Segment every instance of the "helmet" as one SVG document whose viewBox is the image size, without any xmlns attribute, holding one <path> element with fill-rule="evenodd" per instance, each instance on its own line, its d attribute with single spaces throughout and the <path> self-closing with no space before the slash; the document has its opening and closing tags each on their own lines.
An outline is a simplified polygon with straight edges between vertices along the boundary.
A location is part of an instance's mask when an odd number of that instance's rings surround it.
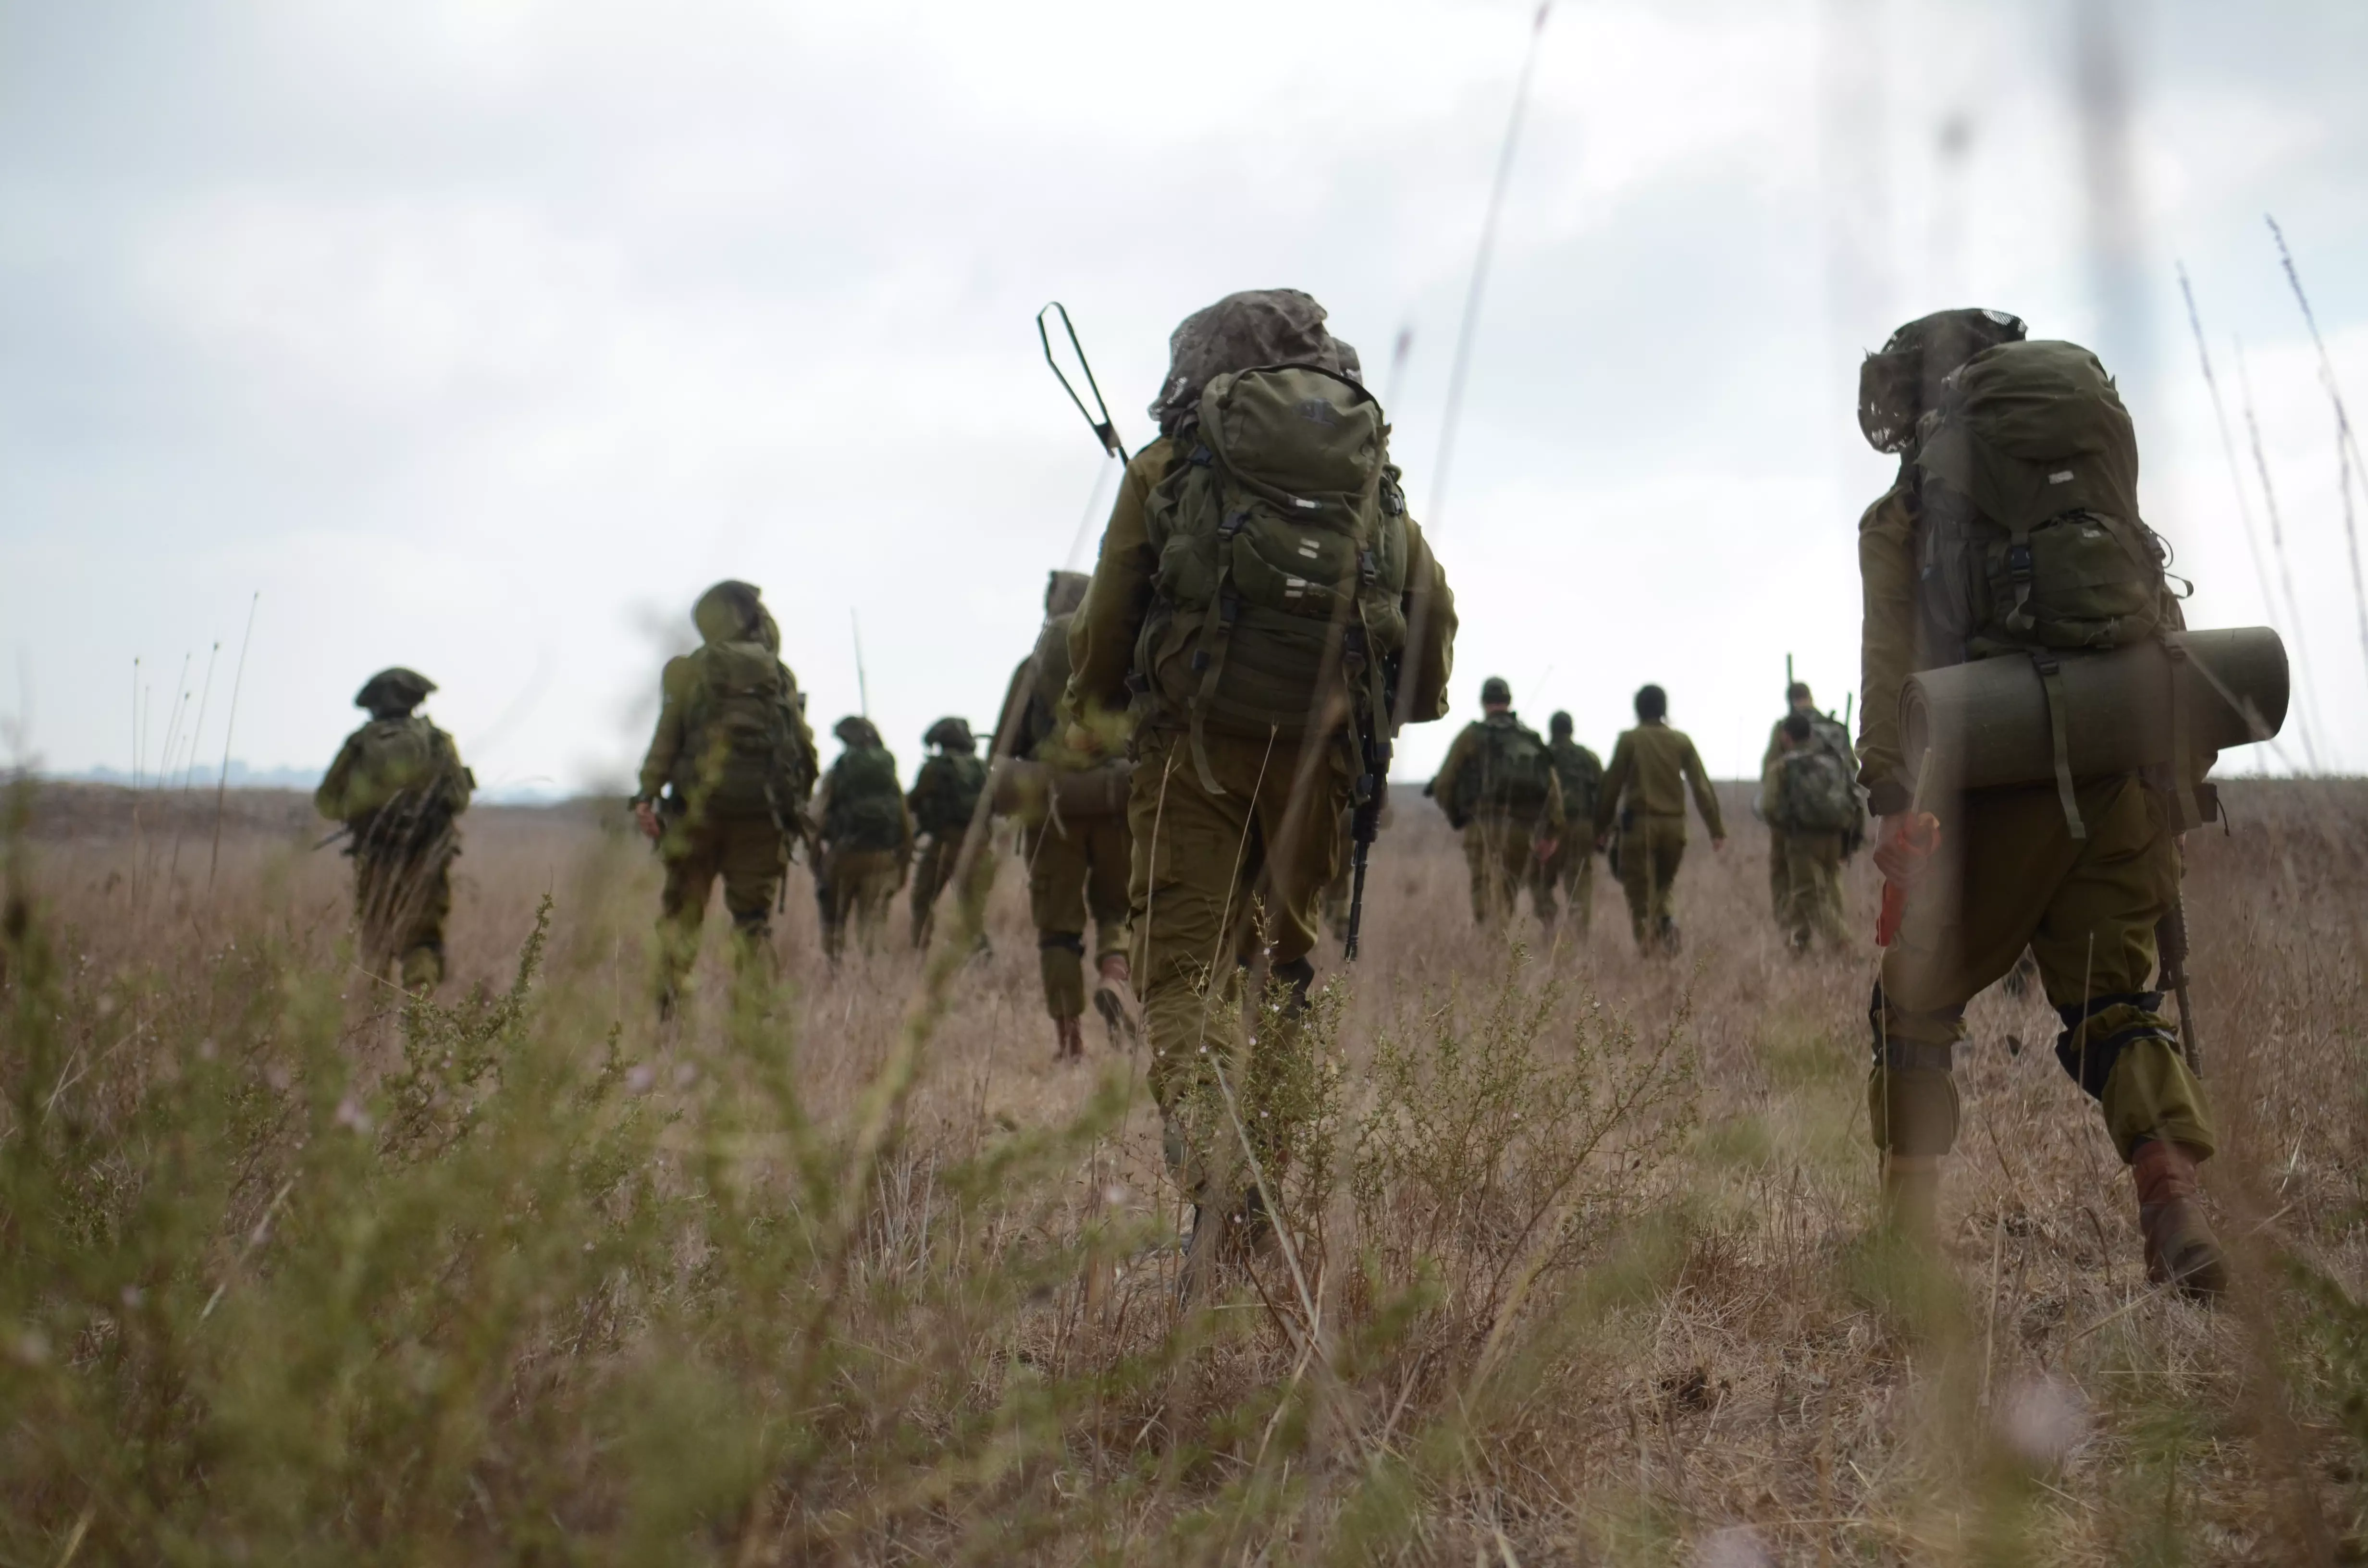
<svg viewBox="0 0 2368 1568">
<path fill-rule="evenodd" d="M 738 580 L 725 580 L 712 586 L 700 597 L 692 611 L 693 623 L 706 642 L 762 640 L 765 629 L 771 625 L 770 618 L 760 603 L 761 589 Z M 777 643 L 777 629 L 772 632 Z"/>
<path fill-rule="evenodd" d="M 419 673 L 404 666 L 392 666 L 372 676 L 355 696 L 354 704 L 370 711 L 374 716 L 405 716 L 437 688 L 437 685 Z"/>
<path fill-rule="evenodd" d="M 879 746 L 882 743 L 879 733 L 871 721 L 861 716 L 849 715 L 837 722 L 831 733 L 844 744 L 851 748 Z"/>
<path fill-rule="evenodd" d="M 1634 699 L 1634 710 L 1641 721 L 1651 722 L 1665 719 L 1668 711 L 1668 699 L 1665 690 L 1656 684 L 1647 684 L 1637 690 Z"/>
<path fill-rule="evenodd" d="M 1921 415 L 1938 403 L 1941 381 L 1979 353 L 1998 344 L 2023 340 L 2028 334 L 2024 322 L 2009 313 L 1987 309 L 1952 309 L 1928 315 L 1898 327 L 1880 351 L 1868 355 L 1861 367 L 1858 415 L 1865 438 L 1878 452 L 1899 453 L 1911 442 Z"/>
<path fill-rule="evenodd" d="M 1511 696 L 1508 684 L 1500 676 L 1491 676 L 1483 681 L 1480 690 L 1480 700 L 1485 705 L 1495 704 L 1510 705 Z"/>
<path fill-rule="evenodd" d="M 1566 710 L 1557 710 L 1550 718 L 1550 733 L 1553 737 L 1558 739 L 1566 737 L 1572 733 L 1574 727 L 1572 716 Z"/>
<path fill-rule="evenodd" d="M 939 720 L 928 728 L 923 738 L 925 745 L 937 746 L 951 752 L 971 753 L 975 751 L 975 739 L 966 721 L 961 717 L 950 716 Z"/>
</svg>

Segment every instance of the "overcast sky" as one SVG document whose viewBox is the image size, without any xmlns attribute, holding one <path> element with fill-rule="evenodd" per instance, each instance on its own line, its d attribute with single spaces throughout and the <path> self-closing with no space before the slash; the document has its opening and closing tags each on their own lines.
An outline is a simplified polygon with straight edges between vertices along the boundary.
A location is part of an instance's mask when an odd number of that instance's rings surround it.
<svg viewBox="0 0 2368 1568">
<path fill-rule="evenodd" d="M 1900 320 L 1948 303 L 1988 303 L 2103 351 L 2139 419 L 2146 509 L 2197 584 L 2193 624 L 2278 624 L 2316 694 L 2321 766 L 2368 769 L 2368 682 L 2327 394 L 2262 216 L 2284 225 L 2346 390 L 2368 400 L 2367 8 L 2352 4 L 2132 5 L 2115 12 L 2130 95 L 2123 181 L 2108 111 L 2084 138 L 2074 0 L 1941 5 L 1923 0 L 1563 0 L 1545 28 L 1447 493 L 1435 472 L 1452 345 L 1532 6 L 1440 0 L 957 4 L 113 3 L 0 3 L 0 706 L 51 769 L 132 763 L 135 656 L 148 689 L 146 758 L 160 758 L 186 655 L 193 707 L 211 643 L 222 643 L 199 747 L 216 757 L 247 607 L 260 594 L 232 749 L 256 766 L 324 764 L 367 674 L 400 661 L 442 684 L 430 704 L 489 786 L 620 786 L 646 738 L 660 658 L 688 638 L 690 600 L 725 574 L 762 585 L 820 729 L 859 702 L 850 616 L 860 618 L 872 712 L 909 767 L 940 712 L 985 721 L 1033 632 L 1045 570 L 1069 557 L 1104 463 L 1039 357 L 1030 316 L 1052 298 L 1072 309 L 1129 443 L 1141 443 L 1176 319 L 1229 290 L 1292 284 L 1324 300 L 1380 390 L 1401 327 L 1413 343 L 1391 397 L 1397 459 L 1458 595 L 1457 718 L 1495 672 L 1534 723 L 1561 706 L 1606 750 L 1639 682 L 1660 680 L 1715 772 L 1756 762 L 1790 653 L 1830 706 L 1856 684 L 1855 517 L 1890 477 L 1851 418 L 1856 362 Z M 2177 262 L 2192 274 L 2239 446 L 2252 550 L 2178 295 Z M 2239 336 L 2296 595 L 2288 602 L 2244 427 Z M 1401 777 L 1427 776 L 1453 723 L 1408 732 Z"/>
</svg>

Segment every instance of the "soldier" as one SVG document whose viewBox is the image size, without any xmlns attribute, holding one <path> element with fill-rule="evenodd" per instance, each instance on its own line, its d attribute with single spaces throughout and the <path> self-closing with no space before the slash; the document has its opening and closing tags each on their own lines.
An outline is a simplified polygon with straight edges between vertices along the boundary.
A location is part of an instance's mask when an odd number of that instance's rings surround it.
<svg viewBox="0 0 2368 1568">
<path fill-rule="evenodd" d="M 842 718 L 831 732 L 844 748 L 825 777 L 814 804 L 821 851 L 816 893 L 826 955 L 835 965 L 843 953 L 849 919 L 867 951 L 911 865 L 915 843 L 914 820 L 900 786 L 897 765 L 871 720 L 852 715 Z"/>
<path fill-rule="evenodd" d="M 1847 946 L 1842 921 L 1839 874 L 1845 835 L 1861 815 L 1853 776 L 1816 731 L 1808 713 L 1796 710 L 1778 727 L 1776 750 L 1763 772 L 1761 795 L 1778 863 L 1785 869 L 1786 883 L 1777 912 L 1779 925 L 1795 951 L 1806 951 L 1816 938 L 1837 949 Z"/>
<path fill-rule="evenodd" d="M 1086 930 L 1090 916 L 1095 933 L 1095 1003 L 1114 1044 L 1141 1027 L 1130 970 L 1131 925 L 1127 892 L 1132 841 L 1125 810 L 1127 764 L 1079 752 L 1064 744 L 1057 711 L 1070 669 L 1070 626 L 1089 581 L 1083 574 L 1055 570 L 1047 581 L 1044 620 L 1034 650 L 1015 670 L 1006 694 L 995 755 L 1022 765 L 1020 852 L 1028 866 L 1031 915 L 1039 934 L 1042 984 L 1048 1013 L 1055 1027 L 1055 1061 L 1082 1060 Z"/>
<path fill-rule="evenodd" d="M 1574 828 L 1562 835 L 1559 845 L 1543 868 L 1549 883 L 1559 885 L 1566 899 L 1582 942 L 1590 934 L 1595 857 L 1592 825 L 1603 779 L 1603 765 L 1595 753 L 1573 740 L 1573 720 L 1567 710 L 1552 714 L 1547 746 L 1560 783 L 1565 816 Z"/>
<path fill-rule="evenodd" d="M 1397 717 L 1425 722 L 1443 717 L 1455 614 L 1444 577 L 1406 510 L 1378 406 L 1348 372 L 1349 361 L 1309 295 L 1283 289 L 1233 295 L 1186 319 L 1171 338 L 1171 369 L 1152 411 L 1161 434 L 1129 462 L 1070 641 L 1073 668 L 1064 704 L 1073 746 L 1096 753 L 1133 744 L 1131 903 L 1152 1056 L 1150 1083 L 1162 1109 L 1169 1165 L 1195 1203 L 1194 1272 L 1225 1226 L 1197 1222 L 1213 1210 L 1255 1234 L 1261 1210 L 1211 1107 L 1218 1070 L 1241 1084 L 1240 952 L 1253 891 L 1261 889 L 1269 976 L 1299 999 L 1312 983 L 1318 899 L 1337 869 L 1339 822 L 1360 785 L 1360 735 L 1383 744 Z"/>
<path fill-rule="evenodd" d="M 906 801 L 916 832 L 924 836 L 915 863 L 911 895 L 912 943 L 916 949 L 925 948 L 932 924 L 935 899 L 955 875 L 987 773 L 985 762 L 977 756 L 974 737 L 965 719 L 947 716 L 925 732 L 924 744 L 937 749 L 923 762 Z M 972 932 L 977 951 L 987 950 L 982 915 L 996 864 L 987 844 L 973 857 L 962 896 L 964 926 Z"/>
<path fill-rule="evenodd" d="M 769 968 L 772 956 L 769 920 L 782 889 L 791 843 L 807 833 L 806 807 L 817 756 L 795 679 L 779 657 L 780 631 L 754 585 L 729 579 L 706 590 L 694 606 L 691 619 L 703 642 L 692 653 L 669 660 L 662 672 L 660 712 L 632 804 L 641 831 L 657 846 L 666 871 L 659 924 L 658 1010 L 669 1017 L 695 958 L 707 903 L 719 876 L 734 928 L 735 977 Z"/>
<path fill-rule="evenodd" d="M 1545 866 L 1557 854 L 1565 828 L 1565 811 L 1558 776 L 1545 742 L 1520 721 L 1511 709 L 1508 684 L 1492 676 L 1480 687 L 1483 720 L 1467 725 L 1453 743 L 1440 770 L 1423 792 L 1438 801 L 1463 839 L 1474 921 L 1485 927 L 1502 924 L 1514 914 L 1521 888 L 1529 888 L 1537 916 L 1550 937 L 1556 919 L 1554 883 Z"/>
<path fill-rule="evenodd" d="M 1614 827 L 1618 830 L 1612 863 L 1625 892 L 1639 950 L 1675 952 L 1679 938 L 1669 895 L 1686 845 L 1685 797 L 1689 790 L 1718 851 L 1726 842 L 1720 808 L 1691 737 L 1667 724 L 1667 696 L 1660 687 L 1649 684 L 1639 689 L 1633 700 L 1639 725 L 1621 735 L 1604 777 L 1594 820 L 1598 846 L 1611 845 Z"/>
<path fill-rule="evenodd" d="M 1888 1221 L 1914 1238 L 1932 1235 L 1941 1161 L 1952 1149 L 1960 1115 L 1952 1066 L 1968 998 L 2009 971 L 2027 945 L 2064 1025 L 2058 1061 L 2098 1105 L 2120 1155 L 2132 1165 L 2148 1276 L 2202 1297 L 2225 1288 L 2225 1259 L 2196 1200 L 2196 1168 L 2216 1144 L 2207 1101 L 2156 989 L 2157 926 L 2177 904 L 2180 778 L 2133 774 L 2075 780 L 2060 760 L 2061 782 L 1915 798 L 1896 720 L 1901 687 L 1910 674 L 1995 653 L 2051 667 L 2071 638 L 2041 636 L 2041 621 L 2081 612 L 2075 632 L 2093 640 L 2098 624 L 2180 624 L 2156 539 L 2137 519 L 2135 430 L 2101 365 L 2075 345 L 2024 341 L 2023 323 L 2000 312 L 1942 311 L 1903 326 L 1861 369 L 1860 423 L 1872 446 L 1902 458 L 1898 480 L 1863 514 L 1858 540 L 1863 592 L 1861 777 L 1878 816 L 1876 865 L 1904 895 L 1878 937 L 1889 940 L 1870 1008 L 1874 1059 L 1868 1092 Z M 2013 422 L 2010 448 L 1977 435 L 1975 419 Z M 1986 576 L 1973 550 L 1993 550 Z"/>
<path fill-rule="evenodd" d="M 1762 760 L 1763 780 L 1783 754 L 1785 726 L 1793 714 L 1806 715 L 1816 739 L 1831 747 L 1854 778 L 1858 765 L 1843 726 L 1816 709 L 1808 684 L 1793 680 L 1787 687 L 1787 714 L 1772 725 Z M 1786 919 L 1789 883 L 1783 835 L 1770 831 L 1770 907 L 1781 926 Z M 1853 852 L 1858 846 L 1851 842 L 1845 848 Z M 1765 815 L 1766 802 L 1763 796 L 1761 813 Z"/>
<path fill-rule="evenodd" d="M 345 823 L 347 832 L 346 854 L 354 859 L 357 915 L 364 965 L 376 975 L 393 960 L 405 991 L 428 991 L 441 983 L 445 971 L 443 926 L 450 906 L 450 866 L 460 851 L 455 820 L 467 807 L 475 782 L 449 734 L 414 710 L 437 686 L 415 671 L 396 665 L 370 676 L 353 700 L 370 713 L 370 722 L 348 736 L 314 794 L 315 809 L 324 816 Z"/>
</svg>

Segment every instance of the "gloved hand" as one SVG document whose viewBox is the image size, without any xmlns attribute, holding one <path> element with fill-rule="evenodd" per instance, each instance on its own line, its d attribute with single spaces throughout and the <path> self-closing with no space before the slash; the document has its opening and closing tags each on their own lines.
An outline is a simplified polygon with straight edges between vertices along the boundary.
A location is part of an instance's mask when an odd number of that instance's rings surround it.
<svg viewBox="0 0 2368 1568">
<path fill-rule="evenodd" d="M 1907 893 L 1927 876 L 1941 843 L 1941 824 L 1930 812 L 1908 812 L 1883 817 L 1877 833 L 1873 859 L 1885 880 L 1875 937 L 1877 947 L 1887 948 L 1896 937 L 1904 916 Z"/>
</svg>

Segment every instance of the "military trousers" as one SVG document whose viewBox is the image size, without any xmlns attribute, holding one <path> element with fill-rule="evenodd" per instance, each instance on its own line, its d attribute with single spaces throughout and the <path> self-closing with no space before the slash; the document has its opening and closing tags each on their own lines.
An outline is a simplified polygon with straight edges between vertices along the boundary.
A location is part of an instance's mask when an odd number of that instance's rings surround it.
<svg viewBox="0 0 2368 1568">
<path fill-rule="evenodd" d="M 1569 915 L 1582 941 L 1590 931 L 1595 877 L 1595 854 L 1585 825 L 1575 822 L 1560 841 L 1554 855 L 1544 863 L 1543 873 L 1548 885 L 1559 889 L 1566 901 Z"/>
<path fill-rule="evenodd" d="M 1782 898 L 1778 909 L 1779 926 L 1796 949 L 1804 949 L 1819 940 L 1836 950 L 1849 946 L 1843 920 L 1840 877 L 1843 835 L 1839 832 L 1815 832 L 1777 829 L 1772 832 L 1787 875 Z"/>
<path fill-rule="evenodd" d="M 1791 895 L 1791 873 L 1788 856 L 1790 835 L 1771 822 L 1769 825 L 1770 847 L 1770 887 L 1771 914 L 1781 927 L 1787 927 Z"/>
<path fill-rule="evenodd" d="M 1528 889 L 1539 921 L 1551 934 L 1557 915 L 1555 881 L 1533 849 L 1537 822 L 1503 815 L 1480 815 L 1470 821 L 1461 832 L 1470 881 L 1470 897 L 1475 923 L 1485 927 L 1506 924 L 1517 911 L 1520 892 Z"/>
<path fill-rule="evenodd" d="M 934 923 L 935 904 L 941 892 L 953 882 L 967 837 L 966 829 L 931 835 L 918 848 L 913 867 L 910 896 L 912 945 L 925 949 Z M 991 828 L 981 828 L 982 840 L 959 896 L 962 911 L 962 924 L 984 940 L 984 914 L 996 869 Z"/>
<path fill-rule="evenodd" d="M 704 820 L 696 824 L 679 816 L 668 824 L 660 844 L 666 881 L 661 893 L 659 983 L 662 995 L 676 994 L 695 961 L 706 910 L 717 880 L 723 881 L 724 904 L 733 923 L 736 962 L 770 962 L 770 918 L 781 889 L 787 864 L 781 829 L 768 817 L 739 817 Z"/>
<path fill-rule="evenodd" d="M 405 991 L 431 990 L 442 982 L 445 971 L 444 926 L 450 909 L 450 854 L 427 858 L 401 855 L 370 855 L 355 857 L 357 921 L 365 965 L 374 973 L 381 973 L 392 962 Z"/>
<path fill-rule="evenodd" d="M 1047 1014 L 1057 1020 L 1082 1017 L 1087 1000 L 1084 964 L 1088 918 L 1094 926 L 1094 960 L 1128 952 L 1132 942 L 1129 895 L 1132 853 L 1127 816 L 1113 812 L 1065 817 L 1030 826 L 1023 832 L 1020 849 L 1028 866 L 1031 916 L 1039 934 L 1040 967 Z"/>
<path fill-rule="evenodd" d="M 834 848 L 826 849 L 815 890 L 825 955 L 835 963 L 843 953 L 850 927 L 861 946 L 869 951 L 883 925 L 906 870 L 906 858 L 901 849 Z"/>
<path fill-rule="evenodd" d="M 2125 1162 L 2146 1138 L 2165 1138 L 2209 1154 L 2216 1142 L 2203 1089 L 2181 1054 L 2161 991 L 2150 989 L 2157 964 L 2156 926 L 2178 896 L 2179 852 L 2167 802 L 2133 775 L 2087 783 L 2076 791 L 2087 838 L 2073 839 L 2053 785 L 1978 791 L 1953 801 L 1941 816 L 1942 849 L 1907 900 L 1899 934 L 1884 957 L 1871 1012 L 1874 1057 L 1869 1089 L 1872 1131 L 1879 1147 L 1905 1154 L 1945 1154 L 1954 1143 L 1960 1110 L 1952 1069 L 1968 1000 L 2012 969 L 2026 945 L 2035 958 L 2045 994 L 2064 1024 L 2055 1052 L 2066 1072 L 2098 1103 L 2112 1142 Z"/>
<path fill-rule="evenodd" d="M 1674 936 L 1672 889 L 1683 858 L 1686 841 L 1685 818 L 1637 812 L 1621 828 L 1617 843 L 1619 875 L 1629 909 L 1634 937 L 1641 950 L 1669 944 Z"/>
<path fill-rule="evenodd" d="M 1194 1183 L 1217 1130 L 1191 1108 L 1222 1062 L 1234 1084 L 1244 1082 L 1241 960 L 1254 935 L 1263 937 L 1272 975 L 1297 990 L 1310 983 L 1322 892 L 1337 873 L 1340 846 L 1338 821 L 1349 803 L 1352 780 L 1345 751 L 1336 741 L 1314 744 L 1209 733 L 1204 744 L 1220 794 L 1202 783 L 1189 739 L 1167 731 L 1140 735 L 1128 809 L 1134 839 L 1130 894 L 1135 930 L 1134 966 L 1152 1055 L 1148 1080 L 1166 1120 L 1170 1165 Z"/>
</svg>

